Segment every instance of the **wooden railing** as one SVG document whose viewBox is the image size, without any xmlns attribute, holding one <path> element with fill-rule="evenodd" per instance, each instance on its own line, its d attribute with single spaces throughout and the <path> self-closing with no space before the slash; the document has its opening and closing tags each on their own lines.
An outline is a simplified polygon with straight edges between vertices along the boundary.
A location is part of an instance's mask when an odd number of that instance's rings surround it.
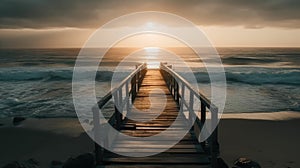
<svg viewBox="0 0 300 168">
<path fill-rule="evenodd" d="M 105 125 L 103 123 L 101 126 L 100 119 L 99 110 L 102 110 L 109 101 L 113 98 L 114 100 L 114 112 L 110 118 L 108 119 L 107 123 L 113 126 L 114 128 L 119 130 L 121 128 L 121 124 L 124 119 L 122 114 L 125 109 L 127 113 L 130 111 L 131 105 L 135 98 L 140 87 L 147 70 L 147 65 L 144 63 L 135 67 L 137 68 L 121 82 L 104 96 L 92 109 L 93 113 L 94 135 L 95 140 L 99 143 L 100 138 L 106 137 L 108 136 L 103 136 L 103 132 L 101 137 L 100 127 Z M 105 149 L 95 142 L 95 151 L 97 164 L 102 164 L 103 158 L 103 154 Z M 110 140 L 106 138 L 103 142 L 105 146 L 109 144 Z"/>
<path fill-rule="evenodd" d="M 172 65 L 167 65 L 167 63 L 160 63 L 160 69 L 161 73 L 174 99 L 180 107 L 180 111 L 183 115 L 184 108 L 186 108 L 188 112 L 188 117 L 187 119 L 191 125 L 197 138 L 199 137 L 200 131 L 203 127 L 207 118 L 206 112 L 207 110 L 211 112 L 211 124 L 212 128 L 217 127 L 213 131 L 209 139 L 200 143 L 204 149 L 208 149 L 207 152 L 211 154 L 211 159 L 212 167 L 216 167 L 217 162 L 217 158 L 219 154 L 219 149 L 218 138 L 217 134 L 218 129 L 217 125 L 218 121 L 218 108 L 208 99 L 201 93 L 197 90 L 193 88 L 189 82 L 188 82 L 182 77 L 172 69 Z M 195 104 L 194 99 L 198 100 L 201 105 L 200 116 L 196 115 L 196 111 L 194 109 Z"/>
<path fill-rule="evenodd" d="M 112 125 L 116 129 L 120 129 L 122 125 L 121 125 L 124 118 L 122 114 L 124 111 L 129 112 L 132 104 L 138 92 L 143 79 L 147 71 L 147 66 L 145 63 L 136 67 L 136 69 L 108 93 L 93 107 L 94 131 L 96 160 L 98 165 L 103 163 L 103 156 L 105 149 L 96 143 L 100 138 L 107 137 L 102 141 L 104 146 L 109 145 L 112 141 L 109 137 L 101 135 L 100 128 L 106 124 L 100 123 L 99 109 L 102 110 L 106 104 L 107 105 L 110 100 L 114 99 L 114 112 L 106 123 Z M 160 71 L 174 99 L 180 108 L 179 110 L 182 114 L 185 107 L 189 113 L 187 120 L 189 123 L 193 123 L 192 127 L 197 138 L 200 135 L 200 131 L 203 127 L 207 119 L 206 112 L 207 110 L 211 112 L 211 121 L 212 127 L 217 125 L 218 119 L 218 108 L 208 99 L 201 93 L 192 87 L 189 82 L 188 82 L 172 69 L 171 65 L 160 63 Z M 204 147 L 211 156 L 212 167 L 216 167 L 219 150 L 217 133 L 218 129 L 216 126 L 209 139 L 200 144 Z M 194 99 L 199 100 L 201 105 L 200 116 L 197 116 L 194 107 Z"/>
</svg>

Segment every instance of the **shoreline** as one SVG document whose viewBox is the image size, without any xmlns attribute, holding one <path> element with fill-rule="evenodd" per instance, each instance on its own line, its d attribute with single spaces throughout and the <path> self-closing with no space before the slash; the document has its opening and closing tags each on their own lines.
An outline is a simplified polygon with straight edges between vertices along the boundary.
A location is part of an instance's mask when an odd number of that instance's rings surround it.
<svg viewBox="0 0 300 168">
<path fill-rule="evenodd" d="M 300 112 L 296 111 L 279 111 L 277 112 L 252 112 L 234 113 L 224 113 L 221 115 L 221 119 L 237 119 L 252 120 L 256 120 L 275 121 L 282 121 L 287 120 L 300 119 Z"/>
<path fill-rule="evenodd" d="M 272 117 L 267 120 L 248 118 L 241 119 L 236 116 L 236 118 L 229 118 L 231 114 L 230 115 L 224 114 L 219 124 L 219 131 L 220 155 L 230 167 L 238 157 L 246 157 L 258 162 L 263 167 L 272 167 L 276 168 L 287 167 L 300 167 L 300 163 L 297 158 L 300 147 L 300 138 L 297 133 L 300 128 L 300 118 L 296 117 L 283 120 L 277 120 L 277 118 Z M 19 125 L 15 126 L 12 123 L 12 119 L 0 119 L 0 123 L 5 124 L 0 127 L 0 133 L 2 137 L 0 140 L 0 148 L 2 149 L 0 155 L 0 167 L 15 160 L 19 161 L 26 160 L 33 158 L 39 161 L 42 167 L 49 167 L 51 161 L 56 160 L 65 161 L 71 157 L 75 157 L 81 154 L 86 153 L 93 152 L 94 148 L 94 144 L 90 137 L 83 130 L 77 118 L 44 118 L 40 119 L 32 118 L 28 118 Z"/>
</svg>

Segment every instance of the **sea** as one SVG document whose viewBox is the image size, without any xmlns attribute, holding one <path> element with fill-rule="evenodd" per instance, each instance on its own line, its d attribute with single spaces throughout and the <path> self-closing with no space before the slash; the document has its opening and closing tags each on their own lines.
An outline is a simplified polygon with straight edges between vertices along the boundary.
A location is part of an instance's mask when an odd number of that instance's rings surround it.
<svg viewBox="0 0 300 168">
<path fill-rule="evenodd" d="M 0 49 L 0 118 L 19 116 L 42 118 L 65 117 L 75 118 L 76 114 L 73 103 L 72 94 L 72 82 L 73 72 L 77 56 L 80 52 L 80 48 L 69 48 L 67 49 Z M 261 113 L 289 111 L 300 112 L 300 48 L 237 48 L 216 48 L 224 66 L 227 84 L 227 95 L 224 113 Z M 95 81 L 97 99 L 101 99 L 111 88 L 111 81 L 117 66 L 125 59 L 128 54 L 132 53 L 137 49 L 131 48 L 116 48 L 108 50 L 104 49 L 95 51 L 105 53 L 105 56 L 101 63 L 96 76 Z M 199 90 L 209 97 L 210 93 L 210 82 L 208 74 L 205 67 L 201 65 L 201 61 L 191 49 L 179 48 L 171 48 L 171 51 L 188 63 L 198 83 Z M 146 61 L 150 61 L 154 67 L 157 62 L 166 60 L 160 58 L 160 55 L 165 54 L 160 49 L 154 48 L 146 48 L 141 50 L 140 54 L 147 58 Z M 136 64 L 145 60 L 137 58 L 122 65 L 128 74 L 134 69 Z M 91 56 L 89 61 L 98 61 Z M 174 66 L 174 70 L 178 70 L 181 68 Z"/>
</svg>

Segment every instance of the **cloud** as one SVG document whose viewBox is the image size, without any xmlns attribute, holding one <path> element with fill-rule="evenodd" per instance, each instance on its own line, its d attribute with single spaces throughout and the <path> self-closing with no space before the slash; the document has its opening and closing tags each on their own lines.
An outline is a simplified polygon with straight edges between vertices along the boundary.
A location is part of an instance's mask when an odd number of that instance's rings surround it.
<svg viewBox="0 0 300 168">
<path fill-rule="evenodd" d="M 299 13 L 300 7 L 300 0 L 253 0 L 249 1 L 243 0 L 192 0 L 188 1 L 182 0 L 116 0 L 109 1 L 103 0 L 89 0 L 89 1 L 75 0 L 0 0 L 0 28 L 10 29 L 13 28 L 51 28 L 66 27 L 89 28 L 96 28 L 108 21 L 116 17 L 133 12 L 153 10 L 168 12 L 180 15 L 190 20 L 199 25 L 243 26 L 247 28 L 277 27 L 292 28 L 300 28 L 300 17 Z"/>
<path fill-rule="evenodd" d="M 59 28 L 55 29 L 0 29 L 0 48 L 50 48 L 66 48 L 79 47 L 83 46 L 88 37 L 93 33 L 94 29 L 86 29 L 66 28 Z"/>
</svg>

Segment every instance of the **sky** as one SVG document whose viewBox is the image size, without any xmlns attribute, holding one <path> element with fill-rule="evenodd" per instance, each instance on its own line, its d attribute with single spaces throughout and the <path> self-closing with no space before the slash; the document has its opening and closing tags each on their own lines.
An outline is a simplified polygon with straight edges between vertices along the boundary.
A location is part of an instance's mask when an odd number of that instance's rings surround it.
<svg viewBox="0 0 300 168">
<path fill-rule="evenodd" d="M 106 0 L 91 0 L 87 1 L 75 0 L 0 0 L 0 48 L 57 48 L 82 47 L 85 42 L 93 32 L 107 22 L 117 17 L 134 12 L 149 11 L 159 11 L 172 13 L 183 17 L 191 21 L 199 27 L 207 36 L 214 46 L 221 47 L 300 47 L 300 1 L 298 0 L 201 0 L 115 0 L 108 1 Z M 150 45 L 153 40 L 166 45 L 177 45 L 177 42 L 164 37 L 150 36 L 146 37 L 138 37 L 119 43 L 123 46 L 134 46 L 138 40 L 150 40 Z M 117 28 L 122 31 L 122 26 Z"/>
</svg>

